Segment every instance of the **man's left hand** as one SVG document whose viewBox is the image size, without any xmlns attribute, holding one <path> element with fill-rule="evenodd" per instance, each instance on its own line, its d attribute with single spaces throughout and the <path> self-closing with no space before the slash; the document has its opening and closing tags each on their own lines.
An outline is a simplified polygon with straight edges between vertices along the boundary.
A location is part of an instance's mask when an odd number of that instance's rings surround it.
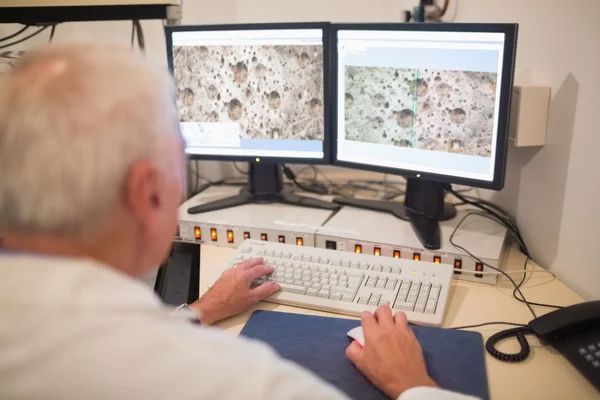
<svg viewBox="0 0 600 400">
<path fill-rule="evenodd" d="M 257 258 L 238 263 L 235 267 L 225 271 L 209 290 L 197 301 L 189 306 L 190 308 L 200 313 L 202 324 L 212 324 L 223 319 L 233 316 L 245 311 L 264 298 L 275 293 L 280 290 L 279 284 L 274 282 L 267 282 L 255 288 L 251 288 L 252 282 L 265 275 L 270 274 L 274 271 L 273 267 L 263 265 L 263 258 Z"/>
</svg>

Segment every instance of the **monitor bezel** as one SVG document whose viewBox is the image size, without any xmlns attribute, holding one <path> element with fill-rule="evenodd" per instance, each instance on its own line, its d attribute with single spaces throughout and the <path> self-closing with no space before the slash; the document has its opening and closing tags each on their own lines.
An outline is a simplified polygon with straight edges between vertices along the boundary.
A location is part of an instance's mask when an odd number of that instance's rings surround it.
<svg viewBox="0 0 600 400">
<path fill-rule="evenodd" d="M 444 183 L 465 185 L 495 190 L 503 189 L 505 179 L 508 143 L 511 99 L 514 76 L 514 71 L 518 28 L 518 24 L 458 23 L 386 23 L 384 24 L 333 24 L 331 30 L 331 84 L 333 108 L 331 122 L 331 141 L 332 165 L 348 168 L 359 169 L 404 176 L 405 178 L 420 179 Z M 505 33 L 505 41 L 502 71 L 502 79 L 499 103 L 499 115 L 506 115 L 506 118 L 499 118 L 494 175 L 491 181 L 418 171 L 351 162 L 338 159 L 338 100 L 338 36 L 338 32 L 346 30 L 361 30 L 370 31 L 379 30 L 402 31 L 465 32 Z"/>
<path fill-rule="evenodd" d="M 328 22 L 300 22 L 298 23 L 261 23 L 239 24 L 193 25 L 165 26 L 165 32 L 167 51 L 167 59 L 169 71 L 174 81 L 173 48 L 172 34 L 176 32 L 197 31 L 221 31 L 252 30 L 278 30 L 319 29 L 323 31 L 323 74 L 324 96 L 323 103 L 324 117 L 323 158 L 309 158 L 266 156 L 251 156 L 191 154 L 186 152 L 188 158 L 194 160 L 204 160 L 246 162 L 256 162 L 259 157 L 261 163 L 311 164 L 322 165 L 331 163 L 332 119 L 331 100 L 331 28 L 332 24 Z"/>
</svg>

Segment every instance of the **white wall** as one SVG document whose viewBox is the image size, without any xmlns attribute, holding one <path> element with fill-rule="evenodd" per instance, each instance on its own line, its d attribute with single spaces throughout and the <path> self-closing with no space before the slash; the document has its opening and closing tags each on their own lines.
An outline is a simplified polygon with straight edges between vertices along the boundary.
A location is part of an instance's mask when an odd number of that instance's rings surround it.
<svg viewBox="0 0 600 400">
<path fill-rule="evenodd" d="M 520 227 L 536 261 L 556 272 L 563 281 L 587 299 L 600 299 L 600 262 L 596 261 L 596 246 L 600 246 L 600 218 L 595 208 L 600 204 L 600 179 L 592 175 L 600 170 L 600 109 L 597 105 L 600 93 L 600 0 L 457 0 L 453 0 L 449 14 L 457 22 L 516 22 L 520 24 L 517 66 L 517 82 L 550 85 L 553 91 L 547 146 L 539 149 L 510 149 L 510 162 L 506 188 L 502 192 L 489 194 L 515 213 Z M 214 23 L 304 21 L 310 20 L 353 21 L 398 21 L 404 5 L 414 4 L 415 0 L 308 0 L 297 1 L 269 0 L 231 0 L 209 1 L 185 0 L 184 23 Z M 73 35 L 129 43 L 130 24 L 125 22 L 107 23 L 67 24 L 58 28 L 56 39 L 62 40 Z M 149 57 L 162 64 L 166 63 L 162 25 L 158 22 L 144 22 Z M 212 176 L 228 176 L 232 170 L 214 163 L 205 163 L 202 170 Z M 8 33 L 14 27 L 2 26 L 0 35 Z"/>
</svg>

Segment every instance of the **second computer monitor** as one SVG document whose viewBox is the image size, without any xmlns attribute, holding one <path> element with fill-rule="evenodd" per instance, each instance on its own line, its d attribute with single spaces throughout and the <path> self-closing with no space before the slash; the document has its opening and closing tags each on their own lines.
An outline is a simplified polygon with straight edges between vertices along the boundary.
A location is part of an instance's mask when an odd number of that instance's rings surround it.
<svg viewBox="0 0 600 400">
<path fill-rule="evenodd" d="M 179 114 L 183 134 L 187 143 L 187 153 L 194 158 L 241 161 L 328 163 L 329 159 L 328 133 L 329 107 L 325 99 L 328 88 L 328 49 L 328 23 L 299 23 L 295 24 L 279 24 L 166 27 L 169 64 L 174 76 Z"/>
<path fill-rule="evenodd" d="M 336 44 L 336 64 L 333 69 L 337 94 L 337 104 L 334 133 L 335 160 L 339 165 L 375 169 L 385 172 L 398 173 L 408 177 L 497 189 L 502 187 L 504 178 L 510 94 L 512 87 L 517 25 L 505 24 L 389 24 L 385 25 L 340 25 L 334 29 Z"/>
</svg>

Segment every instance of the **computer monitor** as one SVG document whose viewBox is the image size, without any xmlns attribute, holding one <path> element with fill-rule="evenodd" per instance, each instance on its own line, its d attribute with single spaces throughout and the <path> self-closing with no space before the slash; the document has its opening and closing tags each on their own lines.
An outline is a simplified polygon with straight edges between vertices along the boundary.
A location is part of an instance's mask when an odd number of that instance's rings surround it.
<svg viewBox="0 0 600 400">
<path fill-rule="evenodd" d="M 516 49 L 517 24 L 487 24 L 422 24 L 334 25 L 332 32 L 335 49 L 333 53 L 333 90 L 336 94 L 333 127 L 333 164 L 341 166 L 402 175 L 408 179 L 404 205 L 397 202 L 378 202 L 350 199 L 335 199 L 337 203 L 390 212 L 400 218 L 410 220 L 417 235 L 426 249 L 438 249 L 441 241 L 438 221 L 453 218 L 456 214 L 454 207 L 444 203 L 445 190 L 452 183 L 499 190 L 504 183 L 510 105 Z"/>
<path fill-rule="evenodd" d="M 226 208 L 252 202 L 280 202 L 318 208 L 337 209 L 339 205 L 293 194 L 290 188 L 283 186 L 280 163 L 298 163 L 325 164 L 330 162 L 330 126 L 329 77 L 330 23 L 297 23 L 293 24 L 263 24 L 166 27 L 168 62 L 174 77 L 181 129 L 186 142 L 186 153 L 193 159 L 249 162 L 248 185 L 238 196 L 191 208 L 191 214 Z"/>
</svg>

